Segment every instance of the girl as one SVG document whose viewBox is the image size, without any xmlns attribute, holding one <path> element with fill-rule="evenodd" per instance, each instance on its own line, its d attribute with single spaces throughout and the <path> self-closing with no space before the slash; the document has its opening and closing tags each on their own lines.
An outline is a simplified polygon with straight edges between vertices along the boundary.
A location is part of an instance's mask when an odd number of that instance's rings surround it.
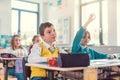
<svg viewBox="0 0 120 80">
<path fill-rule="evenodd" d="M 11 47 L 7 48 L 6 53 L 10 53 L 16 56 L 17 57 L 23 57 L 27 56 L 27 51 L 21 44 L 21 37 L 18 35 L 14 35 L 11 40 L 10 45 L 10 46 Z M 8 75 L 16 76 L 17 80 L 24 80 L 24 76 L 23 73 L 17 73 L 15 69 L 15 61 L 9 61 L 8 64 Z M 19 66 L 21 66 L 20 64 Z M 17 61 L 17 60 L 16 59 L 16 61 Z"/>
<path fill-rule="evenodd" d="M 95 19 L 95 15 L 93 14 L 91 14 L 88 19 L 86 23 L 81 27 L 80 28 L 77 33 L 74 39 L 72 47 L 72 52 L 75 53 L 85 53 L 89 54 L 91 60 L 92 59 L 101 59 L 114 58 L 114 55 L 110 54 L 101 53 L 91 49 L 87 47 L 88 42 L 89 44 L 90 38 L 90 33 L 87 31 L 86 31 L 88 24 L 94 20 Z"/>
</svg>

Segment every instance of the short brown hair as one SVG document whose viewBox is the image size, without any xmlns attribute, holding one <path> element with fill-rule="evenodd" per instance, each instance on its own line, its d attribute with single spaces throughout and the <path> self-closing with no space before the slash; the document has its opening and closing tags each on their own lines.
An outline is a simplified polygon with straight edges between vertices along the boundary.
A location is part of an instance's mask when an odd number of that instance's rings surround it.
<svg viewBox="0 0 120 80">
<path fill-rule="evenodd" d="M 53 24 L 49 22 L 44 22 L 46 23 L 42 23 L 39 28 L 39 32 L 41 36 L 42 35 L 43 37 L 44 33 L 44 30 L 49 27 L 53 26 Z"/>
</svg>

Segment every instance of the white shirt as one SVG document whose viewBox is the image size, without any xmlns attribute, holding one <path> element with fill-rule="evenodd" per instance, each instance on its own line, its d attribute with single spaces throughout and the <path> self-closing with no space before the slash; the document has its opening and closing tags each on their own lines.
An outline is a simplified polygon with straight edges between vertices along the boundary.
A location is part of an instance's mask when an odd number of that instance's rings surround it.
<svg viewBox="0 0 120 80">
<path fill-rule="evenodd" d="M 27 50 L 23 47 L 23 48 L 16 49 L 14 50 L 10 47 L 9 46 L 6 50 L 6 53 L 10 53 L 18 57 L 23 57 L 28 56 Z M 10 61 L 8 64 L 8 67 L 13 67 L 15 65 L 14 61 Z M 22 56 L 18 56 L 20 52 L 21 54 L 22 52 Z"/>
<path fill-rule="evenodd" d="M 36 63 L 43 62 L 47 62 L 47 58 L 49 57 L 41 57 L 40 54 L 41 56 L 41 51 L 42 47 L 38 44 L 34 44 L 31 50 L 31 52 L 29 56 L 28 57 L 28 62 L 31 63 Z M 52 47 L 44 41 L 42 41 L 43 43 L 46 47 L 47 48 Z M 66 53 L 64 50 L 59 48 L 59 53 Z"/>
<path fill-rule="evenodd" d="M 27 51 L 23 46 L 22 50 L 21 48 L 14 50 L 10 47 L 9 46 L 6 50 L 6 53 L 10 53 L 16 56 L 20 53 L 23 53 L 24 56 L 27 56 L 28 55 Z"/>
</svg>

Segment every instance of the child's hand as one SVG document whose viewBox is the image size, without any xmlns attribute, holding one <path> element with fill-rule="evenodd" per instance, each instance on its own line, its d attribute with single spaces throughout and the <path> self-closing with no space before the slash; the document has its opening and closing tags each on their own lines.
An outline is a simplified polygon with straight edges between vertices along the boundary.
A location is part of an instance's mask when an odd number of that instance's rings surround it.
<svg viewBox="0 0 120 80">
<path fill-rule="evenodd" d="M 17 57 L 24 57 L 24 54 L 23 53 L 19 53 L 18 52 Z"/>
<path fill-rule="evenodd" d="M 58 66 L 57 59 L 58 58 L 48 58 L 48 64 L 51 66 Z"/>
<path fill-rule="evenodd" d="M 96 17 L 94 13 L 90 14 L 90 15 L 88 19 L 88 23 L 89 22 L 93 21 Z"/>
<path fill-rule="evenodd" d="M 84 29 L 86 29 L 86 28 L 90 22 L 94 20 L 95 18 L 95 14 L 92 13 L 92 15 L 91 13 L 87 21 L 83 26 Z"/>
<path fill-rule="evenodd" d="M 111 59 L 117 58 L 116 57 L 116 56 L 112 54 L 109 54 L 110 58 Z"/>
</svg>

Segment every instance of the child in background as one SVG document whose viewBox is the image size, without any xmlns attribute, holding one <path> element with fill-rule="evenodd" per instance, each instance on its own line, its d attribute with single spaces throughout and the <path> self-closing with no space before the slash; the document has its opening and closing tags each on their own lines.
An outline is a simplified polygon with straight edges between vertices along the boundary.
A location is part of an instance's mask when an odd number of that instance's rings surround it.
<svg viewBox="0 0 120 80">
<path fill-rule="evenodd" d="M 40 42 L 40 36 L 38 35 L 34 35 L 32 39 L 32 43 L 33 43 L 28 49 L 29 55 L 31 52 L 31 48 L 32 50 L 33 45 Z"/>
<path fill-rule="evenodd" d="M 34 44 L 36 44 L 40 42 L 40 35 L 34 35 L 32 39 L 32 43 L 34 43 L 29 47 L 28 48 L 28 56 L 31 52 L 31 50 Z M 30 67 L 26 67 L 27 74 L 26 72 L 27 77 L 30 77 L 31 71 Z"/>
<path fill-rule="evenodd" d="M 17 57 L 23 57 L 27 56 L 27 51 L 21 44 L 21 37 L 18 35 L 14 35 L 11 40 L 10 45 L 10 47 L 6 49 L 6 53 L 10 53 L 16 56 Z M 16 76 L 17 78 L 17 80 L 24 80 L 24 76 L 23 73 L 17 73 L 15 70 L 15 62 L 13 61 L 9 61 L 8 64 L 8 75 Z M 21 65 L 20 64 L 20 66 L 21 66 Z"/>
<path fill-rule="evenodd" d="M 86 30 L 89 23 L 93 21 L 95 19 L 95 15 L 94 14 L 90 14 L 90 15 L 86 23 L 82 26 L 80 28 L 76 34 L 76 35 L 73 41 L 72 49 L 72 53 L 75 54 L 82 54 L 87 53 L 89 56 L 91 60 L 96 59 L 101 59 L 114 58 L 114 55 L 110 54 L 101 53 L 87 47 L 87 46 L 89 42 L 91 37 L 90 38 L 90 33 Z M 80 73 L 83 74 L 82 70 L 79 72 L 74 72 L 74 75 L 80 75 Z M 78 77 L 82 79 L 79 80 L 84 80 L 80 77 L 82 76 Z M 73 73 L 72 71 L 71 73 Z M 98 73 L 99 75 L 99 72 Z"/>
<path fill-rule="evenodd" d="M 114 58 L 114 57 L 111 53 L 110 55 L 108 54 L 98 52 L 87 47 L 88 42 L 89 44 L 90 38 L 90 33 L 87 31 L 86 31 L 88 24 L 94 20 L 95 19 L 95 15 L 93 14 L 91 14 L 88 19 L 86 23 L 81 27 L 80 28 L 77 33 L 74 39 L 72 47 L 72 52 L 75 53 L 82 53 L 80 54 L 85 53 L 89 54 L 91 60 L 92 59 L 103 59 L 110 58 Z"/>
<path fill-rule="evenodd" d="M 53 24 L 52 24 L 48 22 L 44 22 L 46 23 L 42 23 L 39 28 L 40 35 L 42 40 L 39 44 L 34 44 L 32 50 L 31 48 L 31 52 L 29 56 L 28 57 L 28 62 L 30 63 L 34 63 L 47 62 L 48 59 L 54 57 L 58 57 L 58 53 L 60 52 L 61 54 L 62 52 L 65 53 L 65 51 L 60 49 L 61 48 L 56 47 L 54 43 L 56 40 L 56 32 L 54 27 Z M 40 68 L 32 67 L 31 68 L 31 80 L 48 80 L 46 76 L 47 76 L 47 74 L 46 70 Z M 52 51 L 51 49 L 52 47 Z"/>
</svg>

